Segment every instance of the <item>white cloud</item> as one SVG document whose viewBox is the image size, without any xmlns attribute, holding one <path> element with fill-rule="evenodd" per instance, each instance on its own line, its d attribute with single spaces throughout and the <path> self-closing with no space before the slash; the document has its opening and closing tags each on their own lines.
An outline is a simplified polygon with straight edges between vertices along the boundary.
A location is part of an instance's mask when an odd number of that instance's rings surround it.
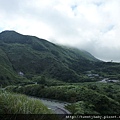
<svg viewBox="0 0 120 120">
<path fill-rule="evenodd" d="M 120 33 L 119 35 L 120 27 L 120 22 L 119 24 L 120 18 L 119 12 L 120 10 L 120 0 L 9 0 L 11 1 L 5 0 L 0 0 L 0 21 L 1 19 L 0 26 L 0 30 L 11 29 L 15 30 L 23 34 L 26 34 L 35 35 L 41 38 L 44 38 L 54 42 L 57 43 L 74 46 L 80 48 L 88 50 L 90 52 L 97 57 L 104 60 L 109 60 L 113 59 L 115 61 L 120 61 L 120 55 L 118 54 L 120 51 Z"/>
</svg>

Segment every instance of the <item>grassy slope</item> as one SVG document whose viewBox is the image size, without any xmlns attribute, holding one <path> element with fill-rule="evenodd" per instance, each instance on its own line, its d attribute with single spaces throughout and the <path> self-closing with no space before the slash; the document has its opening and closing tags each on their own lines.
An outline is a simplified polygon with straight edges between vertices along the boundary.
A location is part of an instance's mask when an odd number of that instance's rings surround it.
<svg viewBox="0 0 120 120">
<path fill-rule="evenodd" d="M 11 62 L 10 63 L 9 59 L 6 54 L 1 48 L 0 51 L 0 84 L 5 85 L 3 84 L 8 84 L 16 82 L 14 81 L 15 79 L 15 74 L 13 70 Z"/>
<path fill-rule="evenodd" d="M 32 98 L 30 98 L 24 95 L 17 94 L 11 93 L 4 91 L 0 90 L 0 114 L 49 114 L 53 113 L 51 111 L 47 109 L 47 107 L 42 104 L 40 100 Z"/>
</svg>

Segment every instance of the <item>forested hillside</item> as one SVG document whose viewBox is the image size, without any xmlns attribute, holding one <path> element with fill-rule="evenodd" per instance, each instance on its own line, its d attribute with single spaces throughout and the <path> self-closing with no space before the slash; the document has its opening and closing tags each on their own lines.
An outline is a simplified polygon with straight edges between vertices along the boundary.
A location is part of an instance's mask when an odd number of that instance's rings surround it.
<svg viewBox="0 0 120 120">
<path fill-rule="evenodd" d="M 32 76 L 37 75 L 44 75 L 51 78 L 56 78 L 56 79 L 68 82 L 76 82 L 80 81 L 81 74 L 82 72 L 90 70 L 94 68 L 94 64 L 95 62 L 99 62 L 99 60 L 94 57 L 89 53 L 85 51 L 67 47 L 62 47 L 49 42 L 46 40 L 42 39 L 32 36 L 22 35 L 14 31 L 5 31 L 1 33 L 0 34 L 0 51 L 1 55 L 0 59 L 1 71 L 2 71 L 1 80 L 4 79 L 14 79 L 11 77 L 15 77 L 15 72 L 17 76 L 18 72 L 22 72 L 26 78 L 30 79 Z M 2 70 L 3 68 L 4 66 L 4 70 Z"/>
</svg>

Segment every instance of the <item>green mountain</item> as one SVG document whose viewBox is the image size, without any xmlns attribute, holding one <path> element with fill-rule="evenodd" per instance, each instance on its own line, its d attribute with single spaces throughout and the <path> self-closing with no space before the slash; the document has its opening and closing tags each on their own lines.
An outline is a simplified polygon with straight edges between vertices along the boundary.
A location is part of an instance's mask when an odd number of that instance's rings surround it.
<svg viewBox="0 0 120 120">
<path fill-rule="evenodd" d="M 30 78 L 30 76 L 39 75 L 44 75 L 51 78 L 54 78 L 68 82 L 75 82 L 80 81 L 81 74 L 85 71 L 89 70 L 94 69 L 96 61 L 97 62 L 101 62 L 89 53 L 85 51 L 67 47 L 59 46 L 47 41 L 48 40 L 41 39 L 34 36 L 23 35 L 18 33 L 14 31 L 4 31 L 0 33 L 0 83 L 4 83 L 2 82 L 7 79 L 8 82 L 14 81 L 18 75 L 19 72 L 22 72 L 26 77 Z"/>
</svg>

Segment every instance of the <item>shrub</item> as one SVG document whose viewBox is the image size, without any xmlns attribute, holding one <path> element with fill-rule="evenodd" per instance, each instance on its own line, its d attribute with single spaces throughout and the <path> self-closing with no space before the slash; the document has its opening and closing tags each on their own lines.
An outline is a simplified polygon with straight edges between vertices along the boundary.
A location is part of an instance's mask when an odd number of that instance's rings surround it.
<svg viewBox="0 0 120 120">
<path fill-rule="evenodd" d="M 28 97 L 24 95 L 16 94 L 0 90 L 0 114 L 49 114 L 53 113 L 49 110 L 48 109 L 46 106 L 44 106 L 40 100 Z"/>
</svg>

